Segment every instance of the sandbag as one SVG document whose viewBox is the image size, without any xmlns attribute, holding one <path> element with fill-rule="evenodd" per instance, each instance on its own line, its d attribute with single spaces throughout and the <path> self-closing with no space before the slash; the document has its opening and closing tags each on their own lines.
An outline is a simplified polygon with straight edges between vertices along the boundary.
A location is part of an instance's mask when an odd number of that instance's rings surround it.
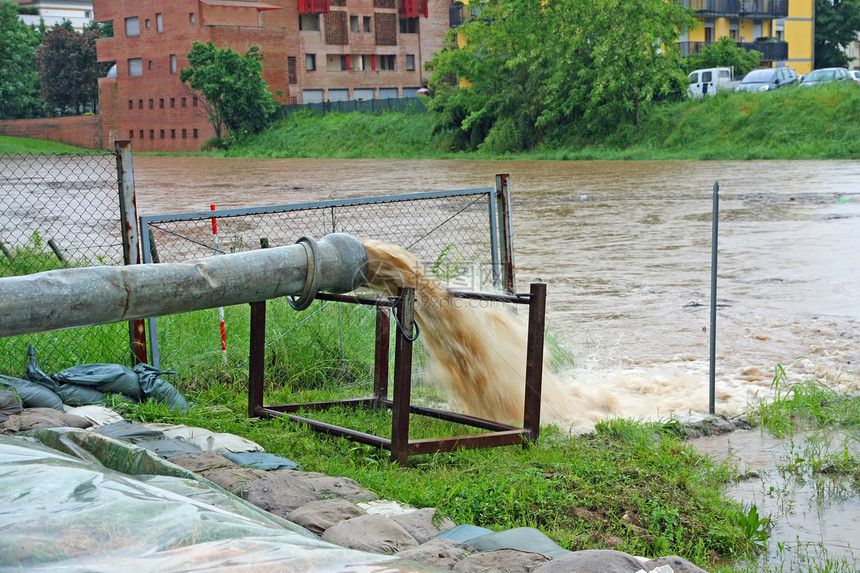
<svg viewBox="0 0 860 573">
<path fill-rule="evenodd" d="M 0 422 L 3 422 L 7 420 L 9 415 L 13 415 L 18 413 L 23 409 L 23 405 L 20 399 L 10 390 L 0 390 Z"/>
<path fill-rule="evenodd" d="M 42 407 L 43 408 L 51 408 L 63 411 L 63 401 L 55 392 L 43 386 L 24 379 L 21 379 L 0 375 L 0 388 L 13 392 L 21 401 L 25 407 L 30 408 Z"/>
<path fill-rule="evenodd" d="M 176 374 L 176 372 L 170 371 L 161 371 L 150 365 L 146 364 L 136 364 L 133 369 L 138 375 L 139 382 L 142 398 L 147 399 L 153 399 L 158 402 L 167 403 L 171 410 L 187 410 L 188 406 L 187 402 L 175 387 L 161 377 L 162 374 Z"/>
<path fill-rule="evenodd" d="M 33 346 L 29 346 L 28 351 L 29 359 L 25 374 L 27 380 L 44 387 L 57 395 L 63 403 L 73 406 L 79 406 L 104 402 L 105 398 L 103 393 L 94 388 L 86 386 L 81 386 L 74 384 L 63 384 L 56 381 L 41 370 L 38 366 L 36 360 L 36 352 Z M 61 404 L 58 409 L 63 409 Z"/>
<path fill-rule="evenodd" d="M 120 393 L 136 401 L 141 399 L 141 391 L 138 379 L 138 374 L 130 368 L 117 364 L 110 364 L 96 363 L 74 366 L 53 374 L 51 378 L 60 383 L 93 387 L 101 392 L 110 393 Z"/>
</svg>

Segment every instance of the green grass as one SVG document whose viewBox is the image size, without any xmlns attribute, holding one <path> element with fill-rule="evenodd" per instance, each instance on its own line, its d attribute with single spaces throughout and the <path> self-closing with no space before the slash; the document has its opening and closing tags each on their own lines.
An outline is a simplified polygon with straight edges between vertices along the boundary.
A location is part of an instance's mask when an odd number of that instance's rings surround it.
<svg viewBox="0 0 860 573">
<path fill-rule="evenodd" d="M 65 144 L 51 141 L 36 139 L 5 136 L 0 135 L 0 154 L 70 154 L 93 153 L 101 153 L 95 151 Z"/>
</svg>

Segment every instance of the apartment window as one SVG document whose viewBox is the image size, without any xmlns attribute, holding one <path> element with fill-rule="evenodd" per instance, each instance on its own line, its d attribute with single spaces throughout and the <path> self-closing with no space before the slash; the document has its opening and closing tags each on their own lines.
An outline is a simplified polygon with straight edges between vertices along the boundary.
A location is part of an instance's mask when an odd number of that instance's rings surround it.
<svg viewBox="0 0 860 573">
<path fill-rule="evenodd" d="M 193 128 L 192 133 L 192 137 L 195 139 L 199 138 L 198 137 L 198 130 L 197 128 Z"/>
<path fill-rule="evenodd" d="M 152 60 L 148 60 L 148 62 L 147 66 L 148 70 L 152 70 L 153 68 L 153 64 Z"/>
<path fill-rule="evenodd" d="M 128 100 L 128 109 L 132 110 L 133 108 L 133 100 Z"/>
<path fill-rule="evenodd" d="M 197 107 L 198 105 L 198 97 L 196 96 L 194 96 L 192 100 L 192 107 Z"/>
<path fill-rule="evenodd" d="M 150 110 L 154 109 L 154 101 L 153 99 L 149 99 L 148 102 L 148 106 Z"/>
<path fill-rule="evenodd" d="M 143 99 L 139 99 L 138 102 L 138 109 L 143 109 Z"/>
<path fill-rule="evenodd" d="M 171 139 L 175 139 L 176 137 L 176 131 L 175 129 L 171 129 Z"/>
<path fill-rule="evenodd" d="M 159 101 L 159 109 L 164 109 L 164 98 L 160 98 Z"/>
<path fill-rule="evenodd" d="M 316 61 L 315 54 L 306 54 L 306 71 L 312 71 L 316 70 Z"/>
<path fill-rule="evenodd" d="M 183 128 L 182 131 L 182 137 L 183 139 L 187 139 L 187 129 Z"/>
<path fill-rule="evenodd" d="M 196 22 L 196 13 L 192 12 L 193 13 L 189 13 L 189 23 L 191 24 L 195 24 Z"/>
<path fill-rule="evenodd" d="M 137 17 L 125 18 L 126 37 L 138 36 L 140 35 L 139 18 Z"/>
<path fill-rule="evenodd" d="M 142 58 L 129 58 L 128 61 L 128 70 L 129 76 L 142 76 Z"/>
<path fill-rule="evenodd" d="M 144 131 L 145 130 L 141 129 L 139 131 L 139 136 L 142 140 L 144 137 Z"/>
<path fill-rule="evenodd" d="M 175 108 L 175 98 L 170 98 L 170 108 Z"/>
<path fill-rule="evenodd" d="M 371 33 L 372 29 L 371 28 L 372 24 L 371 26 L 372 19 L 368 16 L 364 16 L 363 19 L 363 29 L 364 33 Z"/>
<path fill-rule="evenodd" d="M 319 14 L 299 14 L 299 31 L 320 31 L 320 19 Z"/>
<path fill-rule="evenodd" d="M 90 18 L 91 16 L 91 12 L 89 10 L 85 10 L 84 13 L 84 17 L 86 18 Z"/>
<path fill-rule="evenodd" d="M 395 55 L 379 55 L 379 65 L 381 70 L 395 70 Z"/>
<path fill-rule="evenodd" d="M 405 60 L 406 70 L 409 71 L 414 71 L 415 69 L 415 56 L 410 54 L 405 55 Z"/>
<path fill-rule="evenodd" d="M 151 27 L 150 19 L 145 19 L 145 27 L 146 29 L 150 29 Z"/>
<path fill-rule="evenodd" d="M 134 130 L 129 130 L 129 139 L 134 139 Z"/>
<path fill-rule="evenodd" d="M 185 108 L 187 105 L 186 97 L 182 97 L 181 100 L 181 107 Z"/>
<path fill-rule="evenodd" d="M 349 55 L 340 55 L 340 70 L 343 71 L 348 71 L 350 68 L 350 62 Z"/>
<path fill-rule="evenodd" d="M 170 54 L 170 73 L 175 74 L 177 70 L 176 55 L 174 54 Z"/>
<path fill-rule="evenodd" d="M 156 17 L 156 28 L 158 33 L 162 33 L 163 31 L 163 23 L 162 14 L 157 12 Z"/>
<path fill-rule="evenodd" d="M 359 17 L 357 16 L 351 16 L 349 17 L 350 27 L 350 32 L 353 33 L 358 33 L 359 31 Z"/>
<path fill-rule="evenodd" d="M 149 139 L 154 139 L 154 131 L 155 130 L 151 129 L 149 131 Z"/>
<path fill-rule="evenodd" d="M 165 137 L 165 131 L 164 129 L 160 129 L 159 133 L 160 137 L 160 139 L 164 139 Z"/>
<path fill-rule="evenodd" d="M 400 34 L 414 33 L 418 33 L 419 23 L 418 16 L 413 18 L 401 18 L 399 21 Z"/>
</svg>

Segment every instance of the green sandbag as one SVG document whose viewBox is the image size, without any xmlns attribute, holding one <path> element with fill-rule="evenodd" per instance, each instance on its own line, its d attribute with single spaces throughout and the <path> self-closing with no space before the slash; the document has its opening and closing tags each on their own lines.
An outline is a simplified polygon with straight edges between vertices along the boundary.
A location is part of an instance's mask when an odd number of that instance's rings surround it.
<svg viewBox="0 0 860 573">
<path fill-rule="evenodd" d="M 36 362 L 36 351 L 31 345 L 28 350 L 29 360 L 25 375 L 26 379 L 51 391 L 59 397 L 63 403 L 73 406 L 80 406 L 105 402 L 105 397 L 103 393 L 95 388 L 87 386 L 82 386 L 75 384 L 62 384 L 54 380 L 40 369 Z"/>
<path fill-rule="evenodd" d="M 142 394 L 145 399 L 153 399 L 158 402 L 167 403 L 171 410 L 187 410 L 188 406 L 187 402 L 177 389 L 164 379 L 160 377 L 163 374 L 176 374 L 176 372 L 170 371 L 161 371 L 150 365 L 141 363 L 134 366 L 133 370 L 138 374 L 140 387 Z"/>
<path fill-rule="evenodd" d="M 117 364 L 108 364 L 96 363 L 74 366 L 53 374 L 51 378 L 58 382 L 65 384 L 74 384 L 92 387 L 102 392 L 109 393 L 121 393 L 138 402 L 142 396 L 137 373 L 130 368 Z"/>
<path fill-rule="evenodd" d="M 0 375 L 0 387 L 13 392 L 21 401 L 26 408 L 51 408 L 62 411 L 63 409 L 63 401 L 55 392 L 43 386 L 27 380 Z"/>
</svg>

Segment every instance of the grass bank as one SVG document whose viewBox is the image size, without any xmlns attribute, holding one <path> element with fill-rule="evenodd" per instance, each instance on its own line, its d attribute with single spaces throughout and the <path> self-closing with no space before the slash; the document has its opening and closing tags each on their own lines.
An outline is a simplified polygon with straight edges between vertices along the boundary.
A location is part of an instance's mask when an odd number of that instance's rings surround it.
<svg viewBox="0 0 860 573">
<path fill-rule="evenodd" d="M 86 149 L 64 144 L 46 140 L 5 136 L 0 135 L 0 154 L 72 154 L 93 153 L 93 150 Z"/>
<path fill-rule="evenodd" d="M 545 142 L 536 150 L 501 157 L 528 159 L 582 160 L 641 159 L 735 160 L 758 159 L 852 159 L 860 157 L 860 88 L 852 82 L 811 88 L 786 88 L 767 93 L 721 93 L 714 97 L 647 107 L 639 127 L 626 127 L 603 139 L 578 139 L 571 136 L 568 142 Z M 433 114 L 389 113 L 380 115 L 332 113 L 322 116 L 306 112 L 289 116 L 258 136 L 232 148 L 226 154 L 233 157 L 396 158 L 500 158 L 482 153 L 456 153 L 440 148 L 433 134 Z"/>
</svg>

